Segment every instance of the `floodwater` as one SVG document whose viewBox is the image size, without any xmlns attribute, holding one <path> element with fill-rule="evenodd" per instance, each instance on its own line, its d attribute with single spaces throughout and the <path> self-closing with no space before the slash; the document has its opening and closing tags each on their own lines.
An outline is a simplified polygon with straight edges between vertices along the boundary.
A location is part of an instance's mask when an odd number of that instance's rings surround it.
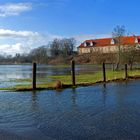
<svg viewBox="0 0 140 140">
<path fill-rule="evenodd" d="M 61 91 L 46 91 L 48 90 L 33 92 L 8 92 L 0 91 L 0 139 L 13 140 L 79 140 L 107 140 L 111 139 L 120 140 L 129 140 L 140 139 L 140 80 L 126 83 L 111 83 L 106 85 L 99 85 L 86 87 L 82 87 L 75 89 L 68 89 Z"/>
<path fill-rule="evenodd" d="M 0 65 L 0 88 L 13 86 L 21 83 L 15 81 L 18 79 L 22 79 L 31 78 L 32 76 L 32 65 Z M 71 70 L 70 66 L 63 66 L 45 65 L 38 65 L 37 68 L 37 78 L 41 78 L 53 75 L 69 75 L 71 74 Z M 76 74 L 83 73 L 95 73 L 97 71 L 101 70 L 101 65 L 76 65 Z M 50 80 L 52 79 L 48 79 L 48 81 Z M 29 84 L 31 83 L 26 83 Z M 108 67 L 110 67 L 109 65 Z"/>
<path fill-rule="evenodd" d="M 0 65 L 0 88 L 7 87 L 16 86 L 14 85 L 21 84 L 32 84 L 28 82 L 21 82 L 21 83 L 16 79 L 21 79 L 32 78 L 32 65 Z M 45 82 L 49 82 L 53 79 L 48 78 L 48 79 L 46 78 L 47 76 L 58 75 L 70 75 L 71 73 L 71 66 L 69 65 L 65 66 L 53 65 L 37 65 L 37 78 L 45 78 L 49 81 L 45 81 Z M 77 65 L 75 66 L 76 74 L 86 74 L 93 73 L 93 74 L 97 72 L 102 70 L 102 65 Z M 110 64 L 106 64 L 106 69 L 112 69 L 112 65 Z M 135 68 L 140 68 L 140 65 L 134 65 Z M 122 64 L 121 68 L 125 67 Z"/>
</svg>

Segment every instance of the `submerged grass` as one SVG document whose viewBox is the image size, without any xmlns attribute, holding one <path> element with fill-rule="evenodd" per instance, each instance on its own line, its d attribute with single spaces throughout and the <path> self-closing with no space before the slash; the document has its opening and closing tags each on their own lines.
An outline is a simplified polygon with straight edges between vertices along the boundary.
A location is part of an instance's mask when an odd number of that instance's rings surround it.
<svg viewBox="0 0 140 140">
<path fill-rule="evenodd" d="M 69 75 L 63 75 L 59 76 L 50 76 L 43 78 L 38 78 L 37 81 L 40 84 L 37 84 L 37 89 L 55 89 L 56 81 L 61 81 L 63 83 L 64 87 L 72 87 L 71 76 Z M 103 81 L 103 75 L 102 71 L 97 72 L 92 74 L 82 74 L 76 75 L 76 84 L 79 85 L 91 85 L 95 83 L 98 83 Z M 125 75 L 124 70 L 116 71 L 107 70 L 106 73 L 107 81 L 122 79 L 126 78 L 125 77 Z M 0 90 L 14 90 L 19 91 L 32 90 L 32 88 L 31 84 L 21 84 L 12 87 L 6 88 L 0 88 Z M 128 71 L 129 78 L 130 77 L 139 77 L 140 75 L 140 70 L 134 70 L 132 71 Z M 19 80 L 15 80 L 15 82 L 22 82 L 20 83 L 29 82 L 33 81 L 30 79 L 17 79 Z M 53 82 L 48 82 L 48 79 L 51 79 L 52 81 Z"/>
</svg>

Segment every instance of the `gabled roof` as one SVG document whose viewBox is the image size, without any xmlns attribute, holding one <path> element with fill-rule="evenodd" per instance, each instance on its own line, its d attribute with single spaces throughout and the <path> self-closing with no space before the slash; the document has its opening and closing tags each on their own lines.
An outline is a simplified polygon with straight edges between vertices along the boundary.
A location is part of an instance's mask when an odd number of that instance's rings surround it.
<svg viewBox="0 0 140 140">
<path fill-rule="evenodd" d="M 92 46 L 96 47 L 101 47 L 110 46 L 114 46 L 117 44 L 111 44 L 111 40 L 114 38 L 102 38 L 100 39 L 93 39 L 84 41 L 79 47 L 85 47 L 84 45 L 85 41 L 87 44 L 93 42 L 94 45 L 93 46 L 88 45 L 90 46 L 85 46 L 88 47 L 94 47 Z M 124 36 L 126 37 L 121 37 L 121 42 L 120 40 L 121 44 L 122 45 L 129 45 L 140 44 L 140 36 Z M 138 39 L 138 43 L 135 43 L 135 40 Z"/>
</svg>

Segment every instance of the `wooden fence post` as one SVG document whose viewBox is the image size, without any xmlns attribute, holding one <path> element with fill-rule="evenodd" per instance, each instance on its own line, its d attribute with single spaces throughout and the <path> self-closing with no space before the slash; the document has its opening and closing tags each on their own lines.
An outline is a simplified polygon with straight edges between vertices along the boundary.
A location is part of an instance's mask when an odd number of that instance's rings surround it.
<svg viewBox="0 0 140 140">
<path fill-rule="evenodd" d="M 126 63 L 125 65 L 125 79 L 129 78 L 128 77 L 128 68 Z"/>
<path fill-rule="evenodd" d="M 105 64 L 104 61 L 102 66 L 103 68 L 103 82 L 106 82 L 106 71 Z"/>
<path fill-rule="evenodd" d="M 32 78 L 32 89 L 35 90 L 36 88 L 36 63 L 33 63 Z"/>
<path fill-rule="evenodd" d="M 71 69 L 72 81 L 72 85 L 75 86 L 76 85 L 75 78 L 75 61 L 73 59 L 71 62 Z"/>
</svg>

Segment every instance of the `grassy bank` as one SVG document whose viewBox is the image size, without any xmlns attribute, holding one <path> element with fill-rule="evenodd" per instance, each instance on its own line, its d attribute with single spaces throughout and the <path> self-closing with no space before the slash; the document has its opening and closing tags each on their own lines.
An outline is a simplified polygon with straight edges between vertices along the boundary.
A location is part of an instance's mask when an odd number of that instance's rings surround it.
<svg viewBox="0 0 140 140">
<path fill-rule="evenodd" d="M 72 87 L 71 78 L 71 76 L 69 75 L 64 75 L 60 76 L 51 76 L 44 78 L 40 78 L 36 80 L 40 83 L 36 85 L 38 90 L 45 89 L 56 89 L 56 81 L 60 80 L 63 85 L 63 88 L 70 87 Z M 96 83 L 102 83 L 103 77 L 102 79 L 103 75 L 102 71 L 100 71 L 93 74 L 82 74 L 76 75 L 76 82 L 77 86 L 92 85 Z M 125 76 L 124 72 L 123 70 L 119 71 L 113 71 L 110 70 L 106 71 L 107 82 L 112 81 L 124 80 Z M 0 90 L 14 90 L 19 91 L 32 90 L 31 84 L 21 84 L 16 86 L 7 88 L 1 88 Z M 129 78 L 127 79 L 132 79 L 139 78 L 140 76 L 140 70 L 135 70 L 131 71 L 128 71 Z M 31 82 L 31 79 L 20 79 L 16 80 L 17 84 L 19 82 Z M 52 82 L 48 82 L 47 83 L 48 79 L 52 79 Z"/>
</svg>

